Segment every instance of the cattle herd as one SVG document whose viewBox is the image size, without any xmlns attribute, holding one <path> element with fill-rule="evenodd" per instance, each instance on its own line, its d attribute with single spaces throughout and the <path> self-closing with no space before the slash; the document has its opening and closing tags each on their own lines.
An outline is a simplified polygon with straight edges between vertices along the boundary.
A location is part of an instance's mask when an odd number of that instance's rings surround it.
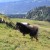
<svg viewBox="0 0 50 50">
<path fill-rule="evenodd" d="M 17 22 L 14 28 L 17 30 L 19 30 L 23 35 L 24 36 L 28 34 L 29 34 L 29 35 L 31 38 L 32 41 L 33 37 L 37 40 L 35 41 L 38 41 L 38 26 L 33 26 L 31 27 L 29 23 Z M 0 18 L 0 23 L 4 23 L 8 26 L 13 27 L 11 23 L 6 22 Z"/>
</svg>

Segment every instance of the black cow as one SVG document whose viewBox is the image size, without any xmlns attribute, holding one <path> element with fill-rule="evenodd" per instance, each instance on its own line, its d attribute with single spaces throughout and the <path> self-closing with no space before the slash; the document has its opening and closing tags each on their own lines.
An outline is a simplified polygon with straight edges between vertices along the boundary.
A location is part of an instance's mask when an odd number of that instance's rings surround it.
<svg viewBox="0 0 50 50">
<path fill-rule="evenodd" d="M 5 20 L 2 18 L 0 18 L 0 23 L 5 23 Z"/>
<path fill-rule="evenodd" d="M 27 34 L 29 34 L 31 38 L 32 40 L 33 38 L 34 37 L 37 41 L 38 39 L 38 27 L 36 26 L 30 27 L 29 25 L 25 25 L 21 23 L 17 22 L 16 25 L 16 26 L 23 35 L 24 36 Z"/>
<path fill-rule="evenodd" d="M 29 25 L 31 24 L 24 22 L 20 22 L 25 25 Z"/>
</svg>

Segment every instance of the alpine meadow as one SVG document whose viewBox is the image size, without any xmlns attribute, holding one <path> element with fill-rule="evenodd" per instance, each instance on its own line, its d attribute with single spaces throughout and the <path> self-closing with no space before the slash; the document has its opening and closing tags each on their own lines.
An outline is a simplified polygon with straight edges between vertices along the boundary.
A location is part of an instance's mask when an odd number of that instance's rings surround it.
<svg viewBox="0 0 50 50">
<path fill-rule="evenodd" d="M 24 36 L 20 33 L 21 32 L 10 27 L 3 23 L 0 23 L 0 50 L 50 50 L 50 23 L 49 22 L 41 21 L 34 20 L 26 19 L 12 18 L 11 19 L 11 20 L 14 24 L 15 26 L 16 22 L 26 22 L 32 24 L 30 25 L 36 24 L 34 25 L 38 25 L 39 29 L 38 34 L 38 39 L 40 40 L 36 41 L 33 37 L 33 41 L 32 42 L 29 35 Z M 10 21 L 10 20 L 9 19 L 9 21 Z"/>
<path fill-rule="evenodd" d="M 50 0 L 0 0 L 0 50 L 50 50 Z"/>
</svg>

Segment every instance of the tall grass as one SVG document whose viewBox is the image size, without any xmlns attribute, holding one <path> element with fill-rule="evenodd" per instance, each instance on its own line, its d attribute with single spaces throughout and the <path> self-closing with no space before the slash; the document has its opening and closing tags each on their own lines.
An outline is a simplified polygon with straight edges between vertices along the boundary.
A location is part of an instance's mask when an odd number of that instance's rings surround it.
<svg viewBox="0 0 50 50">
<path fill-rule="evenodd" d="M 33 25 L 34 24 L 39 25 L 39 32 L 38 37 L 39 41 L 37 43 L 36 41 L 33 37 L 33 41 L 32 42 L 29 35 L 24 36 L 26 37 L 22 36 L 22 34 L 17 30 L 15 30 L 9 27 L 8 27 L 4 24 L 0 24 L 0 50 L 50 50 L 50 23 L 48 22 L 42 21 L 38 21 L 26 19 L 19 19 L 13 18 L 15 19 L 11 19 L 13 23 L 20 22 L 27 22 Z"/>
</svg>

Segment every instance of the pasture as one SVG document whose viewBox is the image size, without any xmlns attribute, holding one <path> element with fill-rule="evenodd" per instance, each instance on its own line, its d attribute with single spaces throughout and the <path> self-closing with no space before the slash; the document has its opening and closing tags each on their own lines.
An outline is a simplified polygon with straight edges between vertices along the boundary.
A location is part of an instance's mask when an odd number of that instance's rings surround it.
<svg viewBox="0 0 50 50">
<path fill-rule="evenodd" d="M 6 24 L 4 24 L 0 23 L 0 50 L 50 50 L 50 23 L 46 21 L 38 21 L 26 19 L 12 18 L 11 17 L 11 21 L 15 24 L 17 23 L 15 22 L 27 22 L 31 24 L 31 25 L 35 24 L 38 25 L 39 29 L 38 36 L 39 41 L 36 41 L 33 37 L 33 41 L 32 42 L 29 35 L 23 36 L 22 33 L 21 33 L 17 30 L 12 29 L 12 28 L 6 26 Z"/>
</svg>

